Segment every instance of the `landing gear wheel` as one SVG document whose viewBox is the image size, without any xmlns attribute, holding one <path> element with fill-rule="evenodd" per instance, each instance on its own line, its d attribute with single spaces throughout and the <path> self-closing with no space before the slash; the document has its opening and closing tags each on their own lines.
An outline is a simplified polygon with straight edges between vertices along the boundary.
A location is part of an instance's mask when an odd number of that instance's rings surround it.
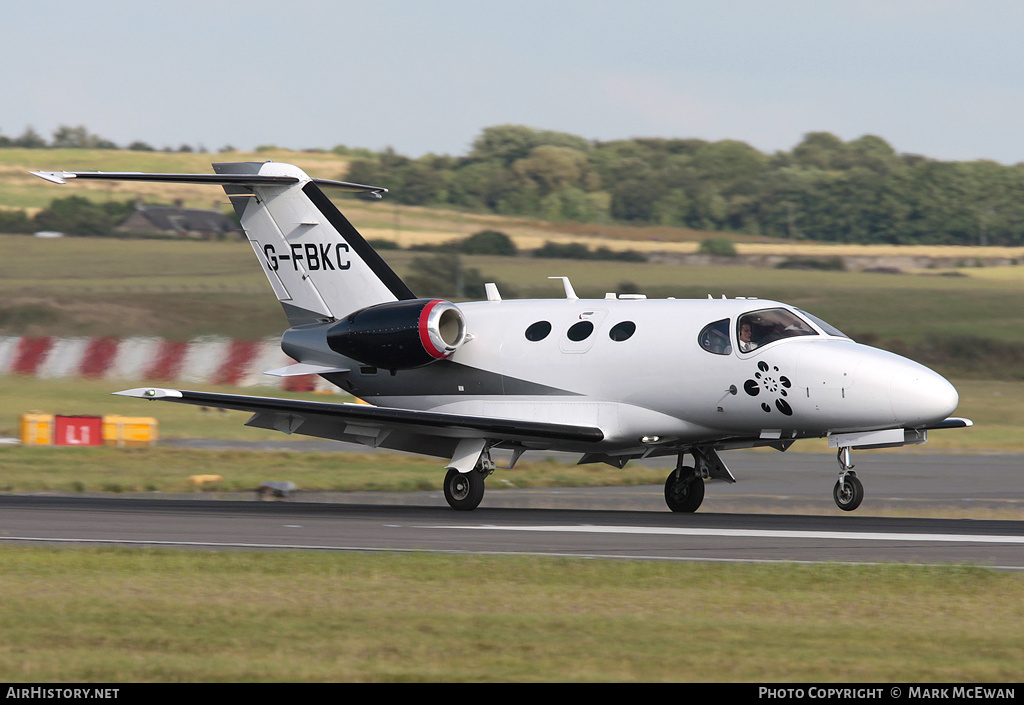
<svg viewBox="0 0 1024 705">
<path fill-rule="evenodd" d="M 859 507 L 864 497 L 864 490 L 861 482 L 852 471 L 847 473 L 845 479 L 836 483 L 833 490 L 833 495 L 835 502 L 839 508 L 845 511 L 853 511 Z"/>
<path fill-rule="evenodd" d="M 673 471 L 668 477 L 665 484 L 665 500 L 671 511 L 691 513 L 696 511 L 703 501 L 705 494 L 705 484 L 702 478 L 697 475 L 693 467 L 683 466 L 679 472 Z"/>
<path fill-rule="evenodd" d="M 469 511 L 475 509 L 481 502 L 485 487 L 484 474 L 476 470 L 465 473 L 461 473 L 453 468 L 448 470 L 444 482 L 444 495 L 451 508 L 462 511 Z"/>
</svg>

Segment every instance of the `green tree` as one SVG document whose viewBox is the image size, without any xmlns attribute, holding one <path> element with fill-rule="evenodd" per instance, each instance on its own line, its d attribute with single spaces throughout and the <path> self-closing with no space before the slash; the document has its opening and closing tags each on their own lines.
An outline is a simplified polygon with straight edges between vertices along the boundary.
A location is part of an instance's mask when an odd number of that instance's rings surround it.
<svg viewBox="0 0 1024 705">
<path fill-rule="evenodd" d="M 98 236 L 109 235 L 117 223 L 129 214 L 134 206 L 131 202 L 108 202 L 100 205 L 79 196 L 71 196 L 66 198 L 53 200 L 49 207 L 37 213 L 33 218 L 36 228 L 40 230 L 51 230 L 79 236 Z"/>
<path fill-rule="evenodd" d="M 485 279 L 478 269 L 465 267 L 460 256 L 456 254 L 441 253 L 430 257 L 416 257 L 411 264 L 412 273 L 405 278 L 411 289 L 423 296 L 453 299 L 481 299 L 485 297 Z"/>
<path fill-rule="evenodd" d="M 396 190 L 395 195 L 400 202 L 411 205 L 424 205 L 437 202 L 445 188 L 446 183 L 444 173 L 435 168 L 429 163 L 422 161 L 412 161 L 404 165 L 400 172 L 401 187 Z"/>
<path fill-rule="evenodd" d="M 48 147 L 46 141 L 31 127 L 26 127 L 25 131 L 17 138 L 11 141 L 11 145 L 15 147 L 35 149 Z"/>
<path fill-rule="evenodd" d="M 545 199 L 552 215 L 552 220 L 566 220 L 578 222 L 592 222 L 600 219 L 607 213 L 607 207 L 604 203 L 607 199 L 602 198 L 602 192 L 588 193 L 582 189 L 573 187 L 561 190 L 551 194 Z M 542 201 L 542 213 L 544 204 Z"/>
<path fill-rule="evenodd" d="M 727 238 L 708 238 L 703 240 L 699 248 L 698 252 L 702 254 L 707 254 L 716 256 L 733 257 L 739 256 L 733 241 Z"/>
<path fill-rule="evenodd" d="M 464 164 L 453 170 L 451 179 L 448 185 L 449 203 L 462 207 L 491 211 L 497 211 L 500 203 L 506 200 L 518 186 L 509 169 L 497 162 L 472 162 Z"/>
<path fill-rule="evenodd" d="M 72 127 L 61 125 L 53 134 L 53 140 L 51 144 L 52 148 L 98 149 L 118 149 L 114 143 L 91 133 L 83 126 Z"/>
<path fill-rule="evenodd" d="M 484 230 L 473 234 L 462 241 L 459 248 L 464 254 L 485 255 L 514 256 L 518 254 L 516 246 L 510 237 L 503 232 L 492 230 Z"/>
<path fill-rule="evenodd" d="M 574 135 L 554 131 L 538 130 L 526 126 L 506 124 L 499 126 L 485 128 L 475 141 L 468 157 L 469 161 L 496 161 L 507 167 L 516 161 L 528 157 L 531 151 L 540 146 L 560 147 L 586 152 L 590 146 L 586 140 Z"/>
<path fill-rule="evenodd" d="M 619 181 L 611 185 L 610 190 L 611 195 L 610 212 L 612 217 L 623 221 L 650 222 L 654 219 L 655 205 L 666 194 L 666 187 L 653 176 L 646 176 Z"/>
<path fill-rule="evenodd" d="M 32 231 L 32 224 L 24 210 L 16 210 L 0 209 L 0 232 L 13 233 L 28 233 Z"/>
<path fill-rule="evenodd" d="M 587 154 L 571 148 L 546 145 L 542 145 L 531 150 L 529 156 L 515 161 L 511 167 L 514 174 L 526 182 L 531 182 L 537 185 L 540 195 L 544 196 L 557 191 L 582 185 L 588 169 Z"/>
<path fill-rule="evenodd" d="M 745 143 L 732 140 L 724 140 L 703 145 L 694 153 L 690 163 L 698 178 L 722 184 L 733 184 L 738 181 L 756 178 L 764 167 L 768 160 L 762 153 Z"/>
<path fill-rule="evenodd" d="M 811 132 L 804 135 L 803 140 L 795 146 L 791 153 L 794 162 L 802 166 L 823 169 L 830 169 L 842 160 L 845 149 L 845 145 L 841 139 L 830 133 L 824 132 Z"/>
<path fill-rule="evenodd" d="M 536 131 L 531 128 L 520 125 L 502 125 L 483 129 L 481 134 L 474 142 L 469 156 L 470 160 L 487 161 L 496 161 L 505 166 L 509 166 L 517 160 L 527 157 L 532 149 L 539 144 Z"/>
</svg>

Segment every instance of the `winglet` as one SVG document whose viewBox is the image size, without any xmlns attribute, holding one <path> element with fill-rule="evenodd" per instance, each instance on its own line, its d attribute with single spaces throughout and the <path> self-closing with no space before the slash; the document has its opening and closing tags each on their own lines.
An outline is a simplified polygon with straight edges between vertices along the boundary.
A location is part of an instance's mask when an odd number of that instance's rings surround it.
<svg viewBox="0 0 1024 705">
<path fill-rule="evenodd" d="M 57 172 L 35 171 L 30 171 L 31 174 L 48 181 L 58 184 L 66 184 L 68 178 L 75 178 L 75 174 L 68 172 Z"/>
<path fill-rule="evenodd" d="M 120 391 L 111 394 L 117 395 L 151 400 L 173 398 L 183 398 L 182 392 L 173 389 L 151 388 L 147 388 L 143 387 Z"/>
<path fill-rule="evenodd" d="M 971 427 L 974 425 L 972 420 L 958 417 L 951 417 L 926 427 L 925 430 L 933 430 L 953 428 L 962 428 Z"/>
</svg>

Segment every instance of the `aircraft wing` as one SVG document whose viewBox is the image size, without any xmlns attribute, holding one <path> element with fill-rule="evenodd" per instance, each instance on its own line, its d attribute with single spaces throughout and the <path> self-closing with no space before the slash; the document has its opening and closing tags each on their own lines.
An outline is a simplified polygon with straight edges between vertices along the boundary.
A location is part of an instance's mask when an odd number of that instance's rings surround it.
<svg viewBox="0 0 1024 705">
<path fill-rule="evenodd" d="M 450 455 L 461 439 L 485 439 L 489 441 L 535 444 L 540 448 L 552 443 L 589 443 L 602 441 L 604 435 L 601 428 L 524 420 L 378 407 L 362 404 L 325 402 L 156 388 L 137 388 L 114 393 L 123 396 L 250 412 L 254 414 L 246 425 L 293 433 L 442 456 Z"/>
</svg>

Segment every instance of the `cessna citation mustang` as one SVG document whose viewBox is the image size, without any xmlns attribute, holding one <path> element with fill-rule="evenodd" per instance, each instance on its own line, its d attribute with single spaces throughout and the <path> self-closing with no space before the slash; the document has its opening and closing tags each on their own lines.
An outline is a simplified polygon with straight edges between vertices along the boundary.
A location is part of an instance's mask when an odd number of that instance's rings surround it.
<svg viewBox="0 0 1024 705">
<path fill-rule="evenodd" d="M 282 336 L 282 348 L 296 363 L 267 373 L 279 376 L 316 374 L 370 404 L 331 403 L 143 387 L 117 393 L 126 396 L 252 412 L 250 426 L 447 458 L 444 494 L 451 508 L 471 511 L 481 502 L 486 477 L 495 469 L 491 451 L 506 451 L 510 469 L 525 451 L 563 451 L 581 454 L 580 463 L 604 462 L 622 468 L 631 459 L 676 455 L 677 463 L 665 483 L 665 499 L 671 511 L 694 512 L 703 501 L 706 479 L 736 482 L 718 451 L 767 445 L 784 452 L 796 439 L 826 437 L 838 451 L 839 475 L 832 495 L 841 510 L 856 510 L 863 498 L 863 486 L 852 470 L 851 450 L 925 443 L 928 430 L 969 426 L 971 421 L 949 417 L 958 405 L 958 392 L 942 376 L 906 358 L 856 343 L 826 322 L 783 303 L 755 299 L 649 300 L 641 295 L 609 294 L 603 299 L 579 299 L 564 277 L 564 300 L 502 300 L 495 285 L 487 284 L 487 301 L 458 303 L 416 296 L 328 199 L 321 187 L 337 187 L 378 197 L 387 189 L 311 178 L 293 165 L 270 163 L 214 163 L 214 174 L 162 174 L 83 172 L 32 172 L 55 183 L 86 179 L 218 184 L 224 188 L 291 326 Z"/>
</svg>

